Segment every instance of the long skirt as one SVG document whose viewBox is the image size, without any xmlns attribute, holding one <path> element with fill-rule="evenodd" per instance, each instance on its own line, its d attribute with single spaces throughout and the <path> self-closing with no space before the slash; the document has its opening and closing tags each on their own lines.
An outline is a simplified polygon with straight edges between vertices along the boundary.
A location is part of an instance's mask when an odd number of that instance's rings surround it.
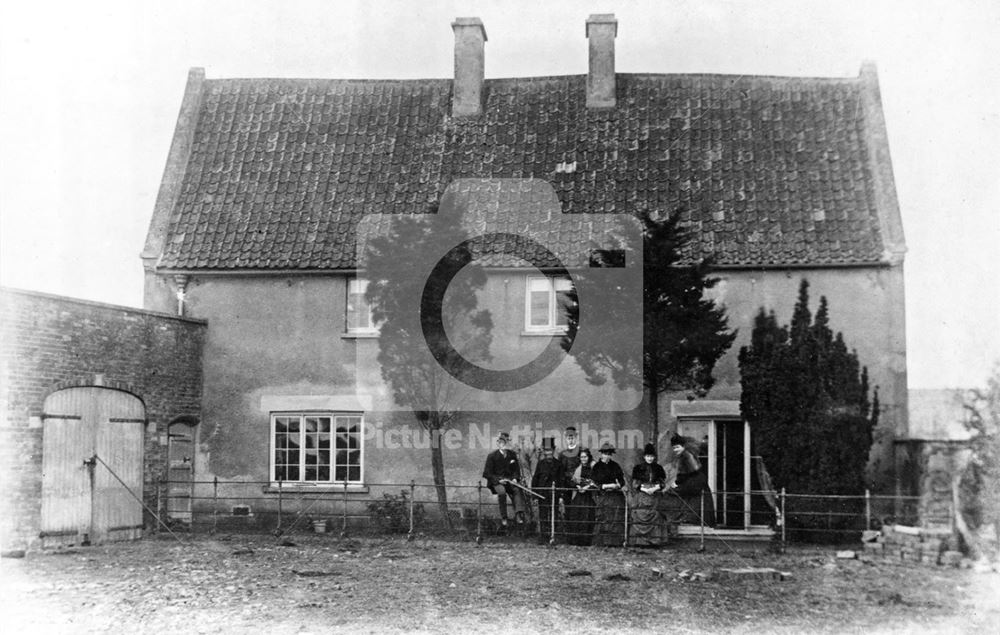
<svg viewBox="0 0 1000 635">
<path fill-rule="evenodd" d="M 635 546 L 661 546 L 667 544 L 669 540 L 669 527 L 663 514 L 664 504 L 664 495 L 659 493 L 651 495 L 638 490 L 633 499 L 634 503 L 630 510 L 630 543 Z"/>
<path fill-rule="evenodd" d="M 705 525 L 712 528 L 715 524 L 715 511 L 713 497 L 706 478 L 704 474 L 698 473 L 686 479 L 675 488 L 667 493 L 664 498 L 663 514 L 668 523 L 675 526 L 679 524 Z"/>
<path fill-rule="evenodd" d="M 606 491 L 596 495 L 596 502 L 594 536 L 593 544 L 597 546 L 622 546 L 625 541 L 625 499 L 622 491 Z"/>
<path fill-rule="evenodd" d="M 591 491 L 577 492 L 566 509 L 566 520 L 567 542 L 573 545 L 590 546 L 594 532 L 595 514 L 595 504 L 594 495 Z"/>
</svg>

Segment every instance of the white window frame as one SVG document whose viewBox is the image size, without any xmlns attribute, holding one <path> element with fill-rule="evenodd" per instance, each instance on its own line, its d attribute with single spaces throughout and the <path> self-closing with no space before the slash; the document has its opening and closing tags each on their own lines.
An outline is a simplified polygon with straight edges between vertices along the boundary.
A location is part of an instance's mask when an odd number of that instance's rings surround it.
<svg viewBox="0 0 1000 635">
<path fill-rule="evenodd" d="M 351 325 L 350 315 L 351 299 L 353 294 L 359 294 L 363 299 L 370 281 L 362 276 L 350 276 L 347 280 L 346 288 L 345 307 L 345 332 L 349 334 L 372 335 L 378 334 L 379 330 L 372 318 L 371 307 L 365 299 L 364 306 L 367 310 L 367 319 L 368 325 L 359 327 Z"/>
<path fill-rule="evenodd" d="M 278 485 L 276 455 L 278 450 L 276 422 L 279 417 L 299 418 L 299 431 L 298 462 L 299 478 L 295 480 L 283 479 L 282 486 L 327 486 L 348 484 L 349 485 L 364 485 L 365 467 L 365 418 L 363 412 L 329 411 L 278 411 L 270 413 L 269 440 L 268 477 L 272 485 Z M 305 480 L 307 445 L 305 441 L 306 430 L 305 421 L 306 417 L 324 417 L 330 419 L 330 444 L 329 480 Z M 336 460 L 337 452 L 336 441 L 337 419 L 354 418 L 359 419 L 357 432 L 359 457 L 358 462 L 358 479 L 336 479 L 337 464 Z"/>
<path fill-rule="evenodd" d="M 569 291 L 572 287 L 572 279 L 565 277 L 556 277 L 541 275 L 527 275 L 525 281 L 524 330 L 530 333 L 558 333 L 567 331 L 567 324 L 557 324 L 557 293 L 561 291 Z M 542 282 L 546 288 L 548 295 L 547 319 L 545 324 L 532 324 L 532 309 L 531 298 L 533 290 L 533 283 Z M 566 289 L 557 288 L 565 283 Z"/>
</svg>

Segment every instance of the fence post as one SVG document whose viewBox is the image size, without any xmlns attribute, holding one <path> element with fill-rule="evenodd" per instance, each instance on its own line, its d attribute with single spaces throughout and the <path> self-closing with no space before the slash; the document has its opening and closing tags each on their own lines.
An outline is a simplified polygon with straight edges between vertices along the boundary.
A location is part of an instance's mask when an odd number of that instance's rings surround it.
<svg viewBox="0 0 1000 635">
<path fill-rule="evenodd" d="M 784 553 L 786 549 L 786 528 L 787 524 L 786 503 L 786 490 L 783 486 L 780 493 L 781 533 L 781 552 Z"/>
<path fill-rule="evenodd" d="M 411 479 L 410 488 L 409 515 L 409 533 L 407 539 L 408 541 L 412 541 L 414 536 L 414 510 L 415 488 L 415 481 Z"/>
<path fill-rule="evenodd" d="M 872 526 L 871 521 L 871 496 L 870 491 L 867 487 L 865 490 L 865 531 L 870 530 Z"/>
<path fill-rule="evenodd" d="M 624 508 L 625 512 L 624 525 L 623 548 L 627 548 L 628 544 L 629 520 L 630 513 L 629 508 L 629 498 L 626 492 L 622 491 L 623 496 L 624 500 Z"/>
<path fill-rule="evenodd" d="M 555 545 L 555 513 L 557 502 L 556 500 L 555 483 L 553 482 L 550 487 L 550 536 L 549 545 Z"/>
<path fill-rule="evenodd" d="M 278 516 L 277 525 L 275 531 L 277 535 L 281 535 L 282 529 L 283 503 L 283 479 L 278 479 Z"/>
<path fill-rule="evenodd" d="M 705 514 L 705 496 L 703 491 L 700 500 L 700 543 L 699 552 L 705 551 L 705 524 L 704 520 Z"/>
<path fill-rule="evenodd" d="M 161 504 L 161 490 L 163 485 L 162 480 L 162 476 L 158 476 L 156 484 L 156 515 L 163 518 L 163 512 Z M 153 523 L 152 533 L 157 535 L 159 527 L 158 523 Z"/>
<path fill-rule="evenodd" d="M 342 496 L 342 529 L 340 534 L 340 538 L 345 538 L 347 534 L 347 487 L 348 487 L 346 479 L 343 483 Z"/>
<path fill-rule="evenodd" d="M 213 479 L 213 523 L 211 532 L 214 536 L 217 530 L 218 506 L 218 478 L 216 475 Z"/>
<path fill-rule="evenodd" d="M 477 485 L 478 500 L 477 507 L 477 528 L 476 543 L 481 545 L 482 539 L 482 481 L 480 480 Z"/>
</svg>

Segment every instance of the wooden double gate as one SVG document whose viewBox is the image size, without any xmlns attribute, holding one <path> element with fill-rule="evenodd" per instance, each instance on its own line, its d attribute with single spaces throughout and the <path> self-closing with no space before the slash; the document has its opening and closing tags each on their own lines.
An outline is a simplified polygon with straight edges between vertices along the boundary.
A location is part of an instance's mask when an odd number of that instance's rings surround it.
<svg viewBox="0 0 1000 635">
<path fill-rule="evenodd" d="M 142 401 L 131 393 L 100 387 L 77 387 L 56 391 L 45 400 L 43 419 L 43 465 L 41 523 L 42 547 L 52 547 L 136 539 L 142 536 L 143 515 L 141 503 L 134 497 L 143 495 L 143 445 L 146 415 Z"/>
</svg>

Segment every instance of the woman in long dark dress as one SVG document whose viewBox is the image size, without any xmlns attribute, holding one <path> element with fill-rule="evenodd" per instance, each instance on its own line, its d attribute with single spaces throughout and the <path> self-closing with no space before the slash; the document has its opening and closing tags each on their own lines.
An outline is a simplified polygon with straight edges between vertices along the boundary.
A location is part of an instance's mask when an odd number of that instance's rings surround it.
<svg viewBox="0 0 1000 635">
<path fill-rule="evenodd" d="M 656 460 L 656 453 L 654 444 L 646 444 L 642 463 L 635 465 L 632 472 L 632 495 L 630 536 L 632 545 L 653 547 L 667 544 L 669 537 L 668 525 L 663 515 L 664 503 L 664 492 L 666 485 L 666 474 L 664 469 Z"/>
<path fill-rule="evenodd" d="M 596 486 L 592 479 L 593 456 L 588 448 L 581 448 L 579 452 L 580 464 L 572 474 L 572 483 L 576 488 L 572 500 L 566 509 L 567 531 L 567 540 L 569 544 L 587 546 L 591 545 L 595 518 L 595 494 Z"/>
<path fill-rule="evenodd" d="M 701 463 L 695 455 L 687 446 L 691 444 L 691 439 L 674 434 L 671 439 L 671 445 L 677 461 L 677 473 L 674 486 L 668 490 L 665 500 L 665 516 L 671 527 L 671 531 L 676 532 L 677 524 L 704 524 L 709 527 L 715 526 L 714 502 L 705 472 L 701 468 Z"/>
<path fill-rule="evenodd" d="M 591 477 L 597 487 L 594 535 L 594 546 L 622 546 L 625 541 L 625 499 L 622 491 L 625 485 L 625 478 L 620 465 L 611 459 L 616 449 L 609 443 L 605 442 L 600 449 L 600 460 L 591 468 Z"/>
</svg>

